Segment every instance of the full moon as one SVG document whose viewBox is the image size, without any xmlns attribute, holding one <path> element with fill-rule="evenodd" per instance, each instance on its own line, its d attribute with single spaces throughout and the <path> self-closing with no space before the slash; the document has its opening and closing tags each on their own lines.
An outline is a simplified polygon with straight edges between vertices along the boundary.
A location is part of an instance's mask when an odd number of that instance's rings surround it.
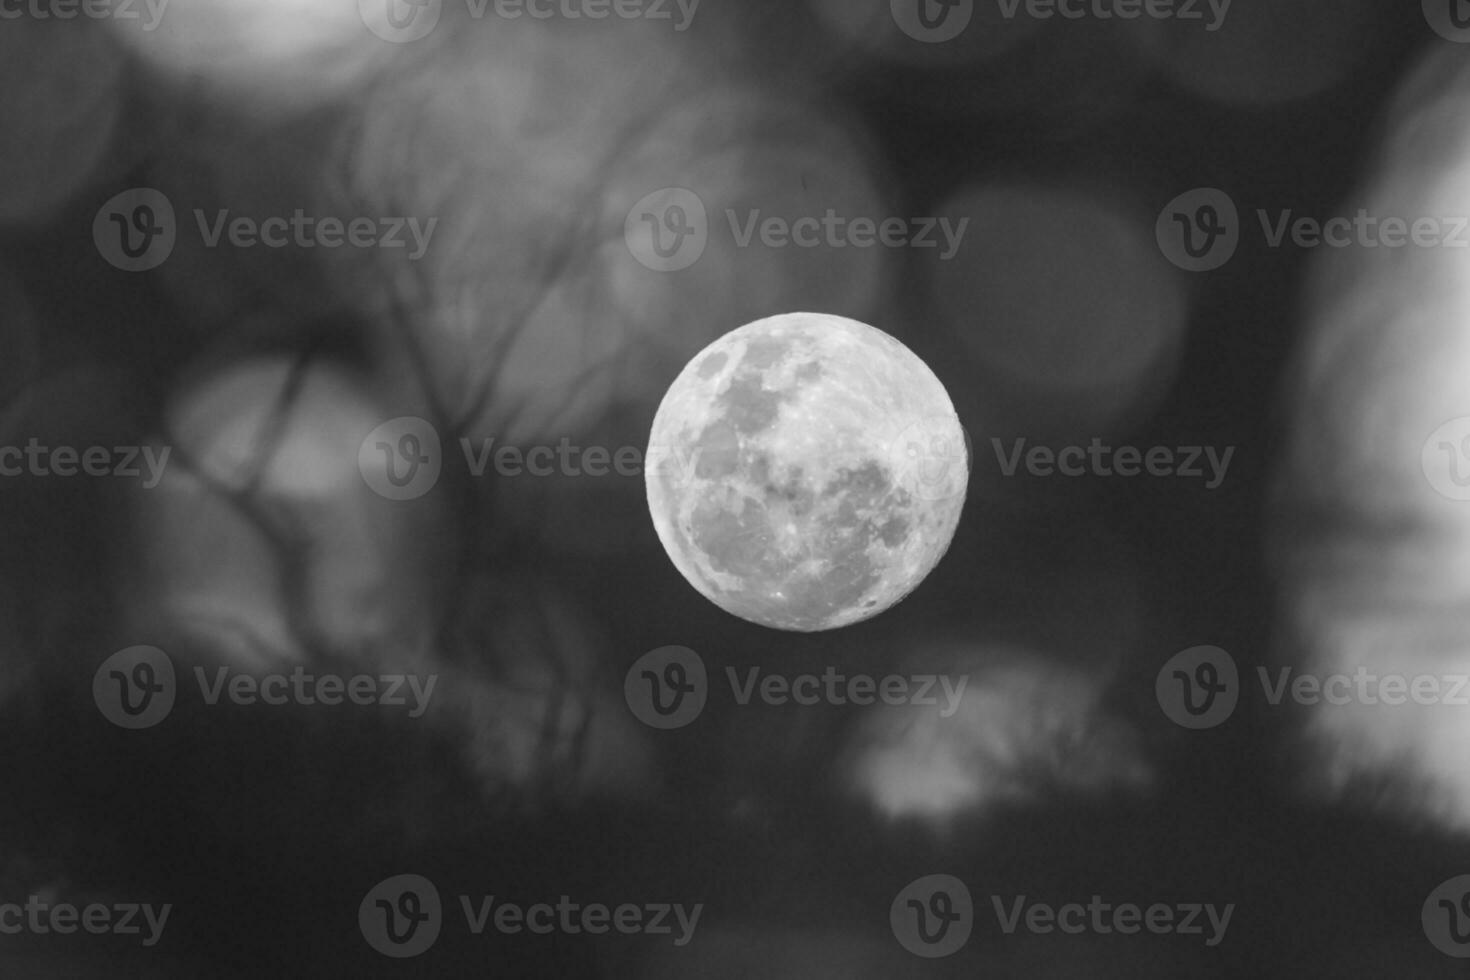
<svg viewBox="0 0 1470 980">
<path fill-rule="evenodd" d="M 651 518 L 664 548 L 685 578 L 708 599 L 737 617 L 772 628 L 813 633 L 874 617 L 907 596 L 934 568 L 950 545 L 965 499 L 970 464 L 965 436 L 945 388 L 924 362 L 896 339 L 866 324 L 834 315 L 793 313 L 756 321 L 727 334 L 696 355 L 670 386 L 656 414 L 650 435 L 645 478 Z"/>
</svg>

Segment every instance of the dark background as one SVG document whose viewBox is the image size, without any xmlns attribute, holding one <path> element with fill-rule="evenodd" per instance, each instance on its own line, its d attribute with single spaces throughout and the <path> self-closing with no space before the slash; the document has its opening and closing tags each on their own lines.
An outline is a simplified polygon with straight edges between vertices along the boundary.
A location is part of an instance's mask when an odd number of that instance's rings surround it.
<svg viewBox="0 0 1470 980">
<path fill-rule="evenodd" d="M 110 938 L 0 937 L 0 975 L 585 976 L 1450 976 L 1457 966 L 1426 943 L 1417 918 L 1424 895 L 1470 857 L 1462 841 L 1351 805 L 1305 801 L 1286 723 L 1250 701 L 1222 728 L 1193 734 L 1170 725 L 1153 699 L 1154 674 L 1173 653 L 1203 643 L 1230 650 L 1244 671 L 1271 660 L 1276 598 L 1266 564 L 1270 478 L 1292 393 L 1287 378 L 1311 255 L 1245 230 L 1236 257 L 1214 272 L 1178 275 L 1189 303 L 1175 366 L 1136 379 L 1161 393 L 1100 432 L 1116 444 L 1237 446 L 1229 478 L 1217 491 L 1179 481 L 980 477 L 990 435 L 1090 439 L 1085 407 L 1058 421 L 1042 393 L 997 394 L 942 314 L 922 255 L 892 257 L 884 299 L 865 319 L 905 340 L 947 384 L 976 447 L 976 476 L 952 550 L 917 593 L 878 619 L 827 635 L 780 634 L 727 616 L 684 583 L 657 544 L 636 482 L 506 489 L 446 476 L 441 521 L 424 532 L 431 556 L 469 552 L 470 564 L 441 567 L 432 596 L 485 630 L 443 662 L 492 674 L 510 656 L 558 664 L 619 706 L 622 674 L 641 653 L 668 643 L 695 648 L 712 667 L 886 669 L 941 654 L 979 658 L 1004 643 L 1074 666 L 1105 665 L 1106 703 L 1132 730 L 1154 776 L 1147 792 L 1082 792 L 1043 773 L 1009 773 L 1034 791 L 1029 801 L 958 814 L 947 830 L 883 818 L 840 789 L 836 763 L 856 720 L 842 711 L 736 707 L 719 700 L 688 730 L 637 734 L 638 779 L 588 779 L 563 758 L 516 770 L 496 753 L 534 737 L 473 740 L 479 721 L 435 727 L 322 712 L 181 711 L 157 730 L 126 733 L 105 723 L 89 699 L 92 671 L 114 649 L 148 642 L 149 538 L 127 491 L 98 480 L 0 479 L 1 666 L 12 672 L 0 718 L 0 900 L 52 885 L 62 894 L 175 903 L 164 944 L 153 952 Z M 871 173 L 896 214 L 930 214 L 973 179 L 1073 188 L 1135 207 L 1145 236 L 1165 203 L 1194 186 L 1226 189 L 1249 224 L 1257 207 L 1321 217 L 1352 211 L 1382 134 L 1384 104 L 1412 64 L 1440 42 L 1415 4 L 1237 3 L 1217 42 L 1236 54 L 1148 58 L 1097 25 L 1050 22 L 998 56 L 936 65 L 845 45 L 802 4 L 707 1 L 685 44 L 738 79 L 768 81 L 868 140 Z M 166 432 L 172 400 L 203 368 L 264 354 L 346 366 L 371 390 L 397 357 L 390 309 L 363 310 L 318 255 L 283 254 L 240 272 L 218 255 L 187 275 L 119 272 L 100 259 L 89 231 L 99 205 L 126 187 L 156 186 L 180 196 L 194 155 L 225 154 L 283 201 L 314 207 L 337 145 L 328 138 L 372 92 L 367 84 L 290 119 L 204 85 L 179 83 L 128 50 L 120 119 L 104 159 L 57 204 L 0 225 L 0 264 L 24 289 L 40 349 L 30 370 L 0 371 L 10 408 L 3 441 L 129 442 Z M 679 951 L 650 940 L 476 939 L 451 930 L 421 959 L 389 962 L 361 942 L 354 910 L 373 882 L 408 870 L 434 879 L 441 893 L 707 904 L 695 943 Z M 1237 904 L 1226 942 L 1214 949 L 1188 937 L 999 937 L 981 932 L 958 958 L 926 963 L 901 952 L 887 930 L 887 903 L 913 877 L 940 872 L 961 876 L 975 893 Z M 6 162 L 42 152 L 35 119 L 65 108 L 54 79 L 88 67 L 16 60 L 30 75 L 0 62 Z M 671 330 L 674 371 L 708 340 L 753 318 L 842 292 L 842 282 L 705 304 Z M 610 398 L 597 422 L 566 433 L 589 441 L 646 431 L 657 389 Z M 468 196 L 530 197 L 512 167 L 504 184 L 455 185 L 448 199 L 493 226 Z M 657 117 L 659 105 L 610 54 L 603 83 Z M 1057 264 L 1030 279 L 1064 295 L 1088 281 L 1060 245 Z M 496 302 L 497 270 L 525 258 L 468 250 L 454 260 L 486 268 L 480 302 Z M 1254 65 L 1223 80 L 1216 98 L 1184 82 L 1190 67 L 1233 63 Z M 1291 98 L 1293 69 L 1342 64 L 1337 83 Z M 222 179 L 198 193 L 216 207 L 248 207 Z M 434 70 L 463 70 L 470 48 L 452 46 Z M 1171 26 L 1151 43 L 1173 52 L 1192 31 Z M 202 656 L 194 638 L 169 646 L 181 663 Z M 455 588 L 474 566 L 493 593 Z M 547 220 L 580 234 L 557 199 Z M 236 127 L 269 140 L 203 138 Z M 8 337 L 23 315 L 11 294 Z"/>
</svg>

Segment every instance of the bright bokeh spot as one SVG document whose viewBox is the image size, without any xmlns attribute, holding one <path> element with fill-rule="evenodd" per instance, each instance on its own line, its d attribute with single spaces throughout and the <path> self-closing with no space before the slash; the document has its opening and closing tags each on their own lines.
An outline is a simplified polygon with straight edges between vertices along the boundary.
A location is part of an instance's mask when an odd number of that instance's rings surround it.
<svg viewBox="0 0 1470 980">
<path fill-rule="evenodd" d="M 261 360 L 196 380 L 179 393 L 169 413 L 170 425 L 159 445 L 173 448 L 165 480 L 158 488 L 138 490 L 134 505 L 144 533 L 137 613 L 155 629 L 177 629 L 215 655 L 246 669 L 262 669 L 273 660 L 297 658 L 306 649 L 401 662 L 423 654 L 444 559 L 435 530 L 437 509 L 427 500 L 405 508 L 372 492 L 359 469 L 359 450 L 365 437 L 384 421 L 382 410 L 343 371 L 310 366 L 293 385 L 289 361 Z"/>
<path fill-rule="evenodd" d="M 1315 675 L 1404 679 L 1406 703 L 1388 704 L 1376 684 L 1368 688 L 1372 703 L 1352 689 L 1347 703 L 1305 705 L 1298 714 L 1311 749 L 1303 767 L 1304 782 L 1334 799 L 1362 802 L 1461 831 L 1470 831 L 1470 770 L 1465 751 L 1470 722 L 1455 678 L 1470 672 L 1470 638 L 1464 612 L 1470 589 L 1470 508 L 1466 501 L 1470 399 L 1465 382 L 1470 359 L 1470 255 L 1463 247 L 1356 247 L 1325 254 L 1313 272 L 1303 343 L 1289 388 L 1292 424 L 1276 488 L 1278 534 L 1270 537 L 1286 597 L 1280 665 Z M 1464 118 L 1464 93 L 1470 84 L 1461 50 L 1440 49 L 1423 63 L 1396 104 L 1390 136 L 1379 158 L 1379 171 L 1358 198 L 1368 214 L 1379 216 L 1455 216 L 1470 211 L 1470 139 Z M 1415 703 L 1412 684 L 1426 685 Z"/>
<path fill-rule="evenodd" d="M 1132 727 L 1102 706 L 1105 674 L 1064 665 L 1027 650 L 993 646 L 959 651 L 943 673 L 958 696 L 956 705 L 939 693 L 935 705 L 877 706 L 867 710 L 845 749 L 841 770 L 846 789 L 889 820 L 913 820 L 943 832 L 957 820 L 983 816 L 1002 807 L 1043 801 L 1055 794 L 1092 795 L 1118 789 L 1140 789 L 1151 783 L 1151 772 Z M 958 683 L 969 678 L 962 692 Z"/>
<path fill-rule="evenodd" d="M 357 463 L 360 440 L 378 424 L 370 403 L 343 378 L 321 370 L 309 370 L 294 394 L 289 386 L 290 366 L 287 362 L 264 361 L 247 364 L 184 396 L 174 412 L 171 433 L 206 477 L 233 491 L 252 485 L 270 496 L 322 502 L 361 482 Z"/>
<path fill-rule="evenodd" d="M 632 329 L 612 306 L 596 220 L 602 179 L 634 121 L 668 101 L 676 79 L 692 77 L 667 37 L 639 32 L 589 35 L 521 21 L 467 34 L 443 51 L 408 65 L 358 109 L 342 149 L 346 183 L 332 205 L 335 210 L 437 221 L 428 252 L 412 260 L 405 250 L 330 255 L 341 291 L 375 320 L 388 318 L 393 294 L 411 306 L 413 331 L 430 362 L 430 382 L 456 413 L 473 413 L 491 388 L 481 420 L 497 438 L 545 437 L 601 411 L 620 367 L 616 362 Z M 628 80 L 626 86 L 605 84 L 609 73 Z"/>
<path fill-rule="evenodd" d="M 362 8 L 386 16 L 391 3 L 360 5 L 358 0 L 170 0 L 155 19 L 148 5 L 109 0 L 116 10 L 103 22 L 146 63 L 184 87 L 202 86 L 271 113 L 305 110 L 354 91 L 401 49 L 369 31 Z M 128 16 L 116 16 L 122 8 L 133 12 Z"/>
<path fill-rule="evenodd" d="M 305 659 L 299 638 L 294 635 L 280 592 L 278 561 L 269 543 L 240 511 L 195 475 L 177 464 L 154 490 L 137 495 L 134 510 L 143 544 L 130 577 L 122 584 L 129 612 L 127 624 L 191 659 L 227 664 L 244 671 L 262 674 Z"/>
<path fill-rule="evenodd" d="M 864 134 L 852 121 L 751 87 L 688 101 L 676 107 L 645 140 L 618 162 L 602 204 L 604 222 L 623 224 L 631 208 L 648 194 L 663 187 L 682 187 L 696 194 L 706 211 L 708 240 L 702 256 L 690 267 L 668 275 L 645 268 L 626 253 L 617 257 L 617 295 L 628 316 L 658 338 L 663 366 L 680 367 L 709 341 L 742 323 L 793 310 L 810 310 L 861 319 L 886 301 L 899 255 L 893 247 L 851 241 L 851 224 L 856 218 L 876 222 L 895 215 L 895 207 L 877 187 Z M 688 326 L 711 323 L 713 332 L 701 338 Z M 831 215 L 831 227 L 813 228 L 810 219 L 825 221 Z M 667 226 L 669 214 L 651 216 Z"/>
<path fill-rule="evenodd" d="M 472 38 L 406 71 L 366 102 L 345 145 L 349 201 L 362 211 L 438 220 L 431 247 L 418 262 L 405 261 L 404 253 L 338 257 L 341 288 L 377 320 L 387 316 L 389 290 L 411 299 L 414 331 L 430 360 L 431 380 L 454 412 L 470 416 L 474 433 L 510 441 L 582 436 L 616 408 L 653 408 L 672 374 L 704 344 L 744 321 L 791 309 L 814 308 L 861 316 L 884 294 L 892 257 L 876 247 L 767 247 L 757 229 L 746 245 L 735 232 L 770 218 L 880 217 L 888 213 L 866 169 L 867 149 L 846 124 L 793 105 L 792 92 L 775 95 L 746 87 L 719 88 L 678 39 L 646 31 L 591 35 L 518 22 Z M 627 241 L 630 211 L 651 192 L 684 187 L 705 201 L 708 245 L 699 260 L 676 271 L 655 271 L 642 263 Z M 627 80 L 616 87 L 603 82 L 610 73 Z"/>
<path fill-rule="evenodd" d="M 1150 227 L 1141 219 L 1108 201 L 1069 189 L 987 184 L 964 190 L 939 207 L 938 213 L 957 223 L 969 218 L 961 251 L 949 261 L 925 257 L 931 301 L 941 320 L 978 368 L 977 386 L 1007 422 L 1022 417 L 1065 425 L 1086 424 L 1096 436 L 1151 410 L 1176 376 L 1188 309 L 1184 286 L 1158 250 Z"/>
</svg>

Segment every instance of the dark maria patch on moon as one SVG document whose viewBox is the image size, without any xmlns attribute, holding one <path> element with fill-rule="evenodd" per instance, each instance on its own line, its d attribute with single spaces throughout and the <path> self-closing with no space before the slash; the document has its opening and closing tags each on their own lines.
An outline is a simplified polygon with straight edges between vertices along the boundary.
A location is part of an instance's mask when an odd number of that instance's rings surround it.
<svg viewBox="0 0 1470 980">
<path fill-rule="evenodd" d="M 769 390 L 765 388 L 760 374 L 746 371 L 743 364 L 729 386 L 719 397 L 717 403 L 721 409 L 719 420 L 731 424 L 741 435 L 754 435 L 771 427 L 778 419 L 782 402 L 790 399 L 791 395 Z"/>
<path fill-rule="evenodd" d="M 856 469 L 846 469 L 818 491 L 805 483 L 799 470 L 776 479 L 768 459 L 760 458 L 749 471 L 768 478 L 739 488 L 740 493 L 707 498 L 695 508 L 689 528 L 694 545 L 704 552 L 714 570 L 737 579 L 741 583 L 721 594 L 737 606 L 783 628 L 822 629 L 838 616 L 873 607 L 885 596 L 862 601 L 882 581 L 889 554 L 908 541 L 911 495 L 894 485 L 890 475 L 878 461 L 868 461 Z"/>
<path fill-rule="evenodd" d="M 694 474 L 697 479 L 719 480 L 731 477 L 739 468 L 741 451 L 737 427 L 722 418 L 712 423 L 704 429 L 694 447 Z"/>
<path fill-rule="evenodd" d="M 723 352 L 715 352 L 704 359 L 698 371 L 698 376 L 703 380 L 708 380 L 720 372 L 728 361 L 728 355 Z"/>
</svg>

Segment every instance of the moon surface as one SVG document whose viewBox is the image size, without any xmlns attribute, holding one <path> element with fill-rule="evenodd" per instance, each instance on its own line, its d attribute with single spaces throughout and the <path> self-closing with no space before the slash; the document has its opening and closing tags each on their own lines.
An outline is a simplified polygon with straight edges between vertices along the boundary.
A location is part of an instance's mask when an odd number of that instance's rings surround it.
<svg viewBox="0 0 1470 980">
<path fill-rule="evenodd" d="M 817 313 L 792 313 L 757 321 L 728 333 L 695 356 L 674 381 L 657 411 L 650 435 L 645 478 L 652 523 L 675 566 L 706 598 L 738 617 L 776 629 L 810 632 L 845 626 L 876 615 L 903 599 L 931 572 L 949 547 L 963 506 L 970 468 L 965 436 L 947 392 L 926 364 L 892 336 L 855 320 Z"/>
</svg>

